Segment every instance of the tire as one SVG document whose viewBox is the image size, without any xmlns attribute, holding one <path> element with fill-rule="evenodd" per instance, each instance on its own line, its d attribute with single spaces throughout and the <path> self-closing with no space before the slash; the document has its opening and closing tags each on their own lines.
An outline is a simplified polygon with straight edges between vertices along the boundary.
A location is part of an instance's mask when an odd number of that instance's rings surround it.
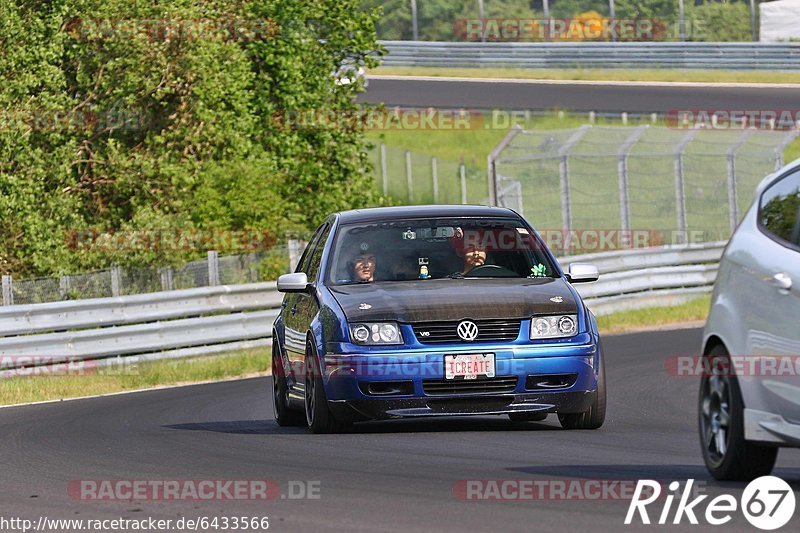
<svg viewBox="0 0 800 533">
<path fill-rule="evenodd" d="M 583 430 L 591 430 L 600 428 L 603 424 L 605 419 L 607 399 L 605 380 L 605 367 L 603 357 L 599 357 L 598 360 L 599 367 L 597 389 L 594 401 L 587 411 L 580 413 L 570 413 L 558 414 L 559 421 L 563 429 L 572 430 L 576 429 Z M 602 349 L 599 354 L 603 354 Z"/>
<path fill-rule="evenodd" d="M 701 449 L 704 461 L 709 472 L 715 479 L 722 481 L 749 481 L 768 474 L 773 470 L 779 448 L 746 441 L 744 437 L 744 406 L 737 378 L 731 371 L 720 371 L 720 367 L 731 370 L 732 366 L 726 347 L 717 344 L 707 355 L 711 372 L 704 372 L 701 381 L 698 402 L 698 426 Z"/>
<path fill-rule="evenodd" d="M 350 428 L 350 424 L 337 420 L 330 411 L 324 388 L 324 385 L 319 368 L 316 350 L 312 342 L 308 341 L 306 347 L 305 405 L 306 423 L 313 434 L 322 434 L 343 432 Z"/>
<path fill-rule="evenodd" d="M 508 418 L 513 422 L 536 422 L 546 420 L 548 413 L 540 412 L 532 412 L 530 413 L 509 413 Z"/>
<path fill-rule="evenodd" d="M 274 417 L 278 425 L 282 427 L 299 426 L 305 426 L 305 418 L 303 413 L 298 411 L 292 410 L 288 407 L 288 388 L 283 365 L 280 359 L 280 349 L 277 344 L 277 337 L 273 335 L 272 364 L 273 394 L 273 411 Z"/>
</svg>

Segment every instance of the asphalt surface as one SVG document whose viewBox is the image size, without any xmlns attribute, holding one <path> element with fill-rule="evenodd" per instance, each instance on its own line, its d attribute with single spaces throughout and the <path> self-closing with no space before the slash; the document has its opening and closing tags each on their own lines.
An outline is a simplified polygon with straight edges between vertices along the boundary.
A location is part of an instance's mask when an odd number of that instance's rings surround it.
<svg viewBox="0 0 800 533">
<path fill-rule="evenodd" d="M 642 86 L 611 84 L 568 84 L 526 83 L 432 80 L 402 80 L 370 78 L 369 89 L 360 96 L 360 101 L 373 104 L 384 103 L 391 106 L 484 109 L 516 109 L 545 110 L 560 109 L 585 112 L 592 111 L 604 112 L 661 113 L 678 110 L 800 110 L 800 88 L 741 87 L 691 87 L 660 85 Z"/>
<path fill-rule="evenodd" d="M 270 516 L 270 531 L 616 531 L 622 529 L 628 501 L 464 501 L 453 494 L 459 480 L 516 479 L 591 479 L 618 480 L 695 478 L 708 494 L 726 491 L 738 496 L 744 485 L 712 483 L 701 462 L 695 428 L 697 379 L 671 376 L 664 370 L 664 360 L 671 355 L 697 353 L 701 333 L 695 329 L 606 337 L 609 413 L 604 427 L 595 431 L 563 431 L 552 414 L 545 422 L 513 424 L 504 417 L 455 418 L 367 423 L 344 435 L 312 435 L 302 428 L 279 428 L 272 418 L 270 379 L 262 378 L 59 403 L 0 409 L 0 447 L 1 467 L 0 517 L 55 518 L 170 518 L 212 516 Z M 274 479 L 287 496 L 289 481 L 319 481 L 321 498 L 304 500 L 277 499 L 269 502 L 225 501 L 81 501 L 67 495 L 70 480 L 232 479 Z M 775 472 L 800 490 L 800 450 L 781 450 Z M 725 529 L 753 531 L 739 513 Z M 650 514 L 656 520 L 660 506 Z"/>
</svg>

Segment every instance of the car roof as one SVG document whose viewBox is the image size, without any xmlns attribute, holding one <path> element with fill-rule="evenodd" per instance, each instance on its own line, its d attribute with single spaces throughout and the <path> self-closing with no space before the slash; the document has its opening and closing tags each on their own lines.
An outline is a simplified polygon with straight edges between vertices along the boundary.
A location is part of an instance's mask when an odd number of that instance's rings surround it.
<svg viewBox="0 0 800 533">
<path fill-rule="evenodd" d="M 413 218 L 442 217 L 487 217 L 522 218 L 517 213 L 508 208 L 477 205 L 418 205 L 414 206 L 405 206 L 370 208 L 345 211 L 338 213 L 340 223 L 354 223 Z"/>
</svg>

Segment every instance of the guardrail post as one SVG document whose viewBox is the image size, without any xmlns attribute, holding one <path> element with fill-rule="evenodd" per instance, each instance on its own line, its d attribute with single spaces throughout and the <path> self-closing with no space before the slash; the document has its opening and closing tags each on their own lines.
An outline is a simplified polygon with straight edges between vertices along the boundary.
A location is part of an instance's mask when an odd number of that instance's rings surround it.
<svg viewBox="0 0 800 533">
<path fill-rule="evenodd" d="M 208 282 L 209 286 L 216 286 L 220 285 L 219 268 L 218 256 L 218 252 L 213 250 L 207 252 L 208 268 Z"/>
<path fill-rule="evenodd" d="M 384 196 L 388 196 L 388 175 L 387 168 L 386 151 L 386 147 L 384 143 L 381 143 L 380 148 L 380 160 L 382 179 L 383 188 L 383 192 Z"/>
<path fill-rule="evenodd" d="M 2 275 L 2 306 L 10 306 L 14 304 L 13 299 L 13 279 L 11 275 Z"/>
<path fill-rule="evenodd" d="M 674 153 L 675 192 L 676 198 L 677 224 L 678 231 L 675 244 L 684 244 L 687 240 L 687 227 L 686 206 L 685 187 L 684 170 L 683 153 L 686 147 L 697 134 L 697 130 L 692 130 L 683 137 L 678 144 Z"/>
<path fill-rule="evenodd" d="M 174 280 L 173 282 L 174 273 L 173 268 L 170 266 L 160 269 L 161 286 L 163 291 L 169 291 L 174 290 Z"/>
<path fill-rule="evenodd" d="M 120 291 L 121 283 L 121 268 L 117 265 L 113 265 L 110 270 L 111 282 L 111 286 L 112 296 L 116 297 L 120 296 L 121 290 Z"/>
</svg>

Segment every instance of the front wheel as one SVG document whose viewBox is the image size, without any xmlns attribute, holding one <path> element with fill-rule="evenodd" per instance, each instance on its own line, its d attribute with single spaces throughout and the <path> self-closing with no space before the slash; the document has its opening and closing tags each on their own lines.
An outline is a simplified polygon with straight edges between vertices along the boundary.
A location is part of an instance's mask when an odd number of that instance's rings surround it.
<svg viewBox="0 0 800 533">
<path fill-rule="evenodd" d="M 288 387 L 283 365 L 281 359 L 280 349 L 277 345 L 277 338 L 273 335 L 272 364 L 273 398 L 273 411 L 274 417 L 278 425 L 282 427 L 293 426 L 300 426 L 305 425 L 305 420 L 302 412 L 291 410 L 288 406 Z"/>
<path fill-rule="evenodd" d="M 313 344 L 309 341 L 306 346 L 305 409 L 307 425 L 314 434 L 337 433 L 345 431 L 349 428 L 349 424 L 337 420 L 330 411 L 327 400 L 315 350 Z"/>
<path fill-rule="evenodd" d="M 603 425 L 605 418 L 607 398 L 606 396 L 605 375 L 605 364 L 601 355 L 598 359 L 599 368 L 596 394 L 593 402 L 587 411 L 580 413 L 572 413 L 558 414 L 559 421 L 563 429 L 598 429 Z"/>
<path fill-rule="evenodd" d="M 732 366 L 726 347 L 717 344 L 707 356 L 708 364 L 701 381 L 699 397 L 699 431 L 703 457 L 707 468 L 714 478 L 721 481 L 748 481 L 769 474 L 774 466 L 778 451 L 776 447 L 760 445 L 746 441 L 744 437 L 744 408 L 738 381 L 731 371 Z"/>
</svg>

